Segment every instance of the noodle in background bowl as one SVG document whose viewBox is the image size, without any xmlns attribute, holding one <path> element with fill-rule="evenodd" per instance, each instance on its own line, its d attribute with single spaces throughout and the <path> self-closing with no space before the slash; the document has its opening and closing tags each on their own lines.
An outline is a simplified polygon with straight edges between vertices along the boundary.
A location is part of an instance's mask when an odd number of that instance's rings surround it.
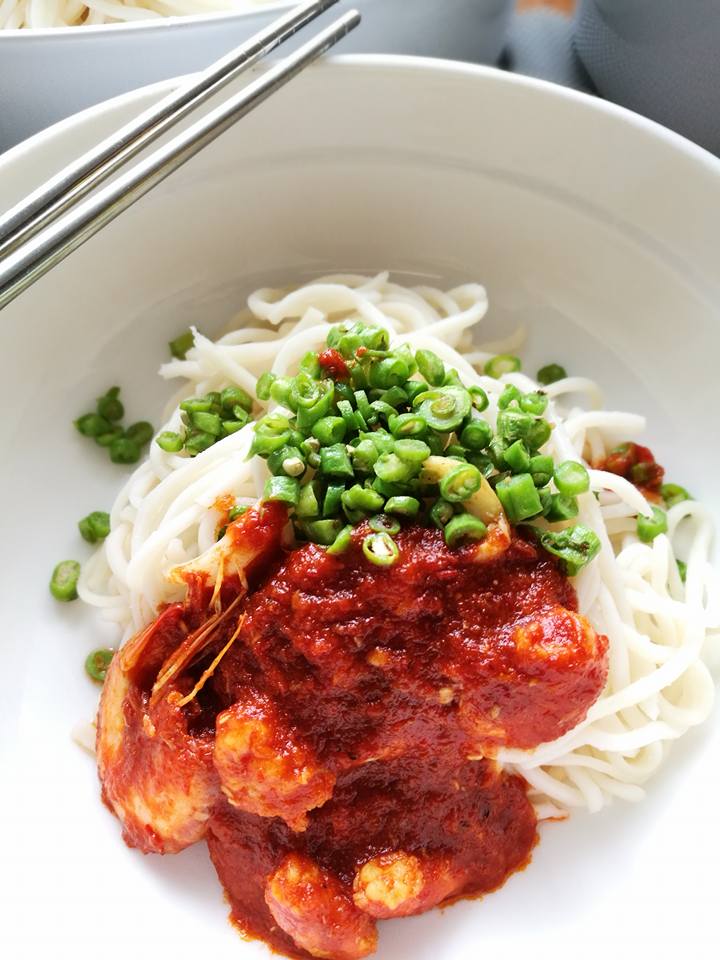
<svg viewBox="0 0 720 960">
<path fill-rule="evenodd" d="M 345 57 L 310 70 L 126 213 L 2 313 L 6 409 L 0 423 L 4 563 L 2 581 L 4 691 L 0 729 L 6 822 L 5 869 L 14 882 L 2 941 L 9 955 L 23 959 L 51 949 L 55 957 L 122 959 L 136 949 L 184 960 L 202 955 L 266 957 L 263 946 L 239 942 L 202 846 L 165 859 L 141 857 L 121 844 L 117 824 L 100 803 L 94 765 L 69 738 L 73 724 L 92 715 L 97 694 L 81 670 L 86 652 L 114 638 L 81 604 L 59 606 L 49 596 L 46 583 L 56 560 L 90 555 L 74 524 L 92 509 L 107 509 L 126 474 L 74 431 L 71 421 L 114 382 L 122 385 L 130 419 L 149 418 L 159 425 L 162 405 L 172 389 L 155 376 L 170 339 L 192 322 L 210 336 L 222 333 L 254 287 L 306 281 L 326 272 L 392 270 L 400 280 L 445 286 L 476 279 L 487 287 L 490 305 L 481 338 L 495 340 L 522 325 L 527 326 L 526 370 L 553 360 L 600 383 L 607 407 L 648 415 L 647 440 L 673 480 L 688 486 L 719 518 L 717 433 L 720 288 L 717 268 L 720 162 L 672 133 L 625 111 L 554 86 L 466 65 L 384 57 Z M 378 958 L 473 960 L 483 953 L 545 958 L 606 957 L 608 950 L 674 958 L 680 945 L 700 959 L 714 954 L 720 731 L 717 716 L 682 739 L 638 806 L 619 802 L 592 817 L 578 812 L 561 826 L 546 825 L 531 866 L 491 897 L 383 927 Z M 155 86 L 97 107 L 27 142 L 0 161 L 0 207 L 4 208 L 94 140 L 134 115 L 168 88 Z"/>
<path fill-rule="evenodd" d="M 0 153 L 49 125 L 91 105 L 143 85 L 203 68 L 276 18 L 282 10 L 295 5 L 294 0 L 229 0 L 227 6 L 237 12 L 164 18 L 115 24 L 39 29 L 3 30 L 0 14 Z M 346 8 L 359 8 L 364 22 L 341 44 L 343 53 L 394 53 L 445 57 L 481 63 L 496 63 L 502 49 L 514 0 L 343 0 L 317 20 L 324 25 Z M 186 0 L 187 11 L 204 11 L 204 0 Z M 309 37 L 305 30 L 284 49 Z M 8 10 L 15 0 L 4 0 L 0 7 Z M 66 0 L 51 0 L 61 7 Z M 212 0 L 221 8 L 222 0 Z"/>
</svg>

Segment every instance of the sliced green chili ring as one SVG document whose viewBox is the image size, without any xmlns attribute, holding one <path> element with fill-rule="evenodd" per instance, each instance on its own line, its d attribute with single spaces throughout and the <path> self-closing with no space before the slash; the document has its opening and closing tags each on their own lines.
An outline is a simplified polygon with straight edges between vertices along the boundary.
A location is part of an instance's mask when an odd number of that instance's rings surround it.
<svg viewBox="0 0 720 960">
<path fill-rule="evenodd" d="M 328 446 L 342 442 L 346 435 L 347 429 L 346 421 L 342 417 L 334 416 L 328 416 L 322 418 L 315 422 L 312 429 L 312 435 L 316 437 L 323 446 Z"/>
<path fill-rule="evenodd" d="M 317 544 L 325 546 L 331 546 L 344 526 L 340 520 L 334 519 L 322 519 L 324 520 L 306 521 L 301 524 L 301 530 L 309 540 Z"/>
<path fill-rule="evenodd" d="M 385 499 L 380 493 L 373 489 L 356 484 L 342 493 L 342 505 L 345 510 L 355 513 L 371 513 L 382 509 L 384 505 Z"/>
<path fill-rule="evenodd" d="M 384 532 L 392 536 L 400 532 L 401 526 L 399 522 L 392 517 L 383 514 L 379 514 L 370 518 L 369 525 L 371 530 L 378 533 Z"/>
<path fill-rule="evenodd" d="M 488 361 L 485 366 L 484 370 L 484 374 L 498 380 L 503 374 L 521 371 L 521 362 L 519 358 L 513 355 L 505 354 L 499 354 Z"/>
<path fill-rule="evenodd" d="M 264 489 L 263 498 L 268 501 L 274 501 L 286 503 L 295 506 L 298 502 L 300 491 L 300 483 L 296 478 L 284 476 L 273 476 L 266 481 Z"/>
<path fill-rule="evenodd" d="M 100 648 L 90 653 L 87 657 L 84 664 L 85 670 L 89 677 L 96 683 L 103 684 L 113 657 L 115 652 L 108 648 Z"/>
<path fill-rule="evenodd" d="M 444 528 L 454 515 L 454 510 L 453 505 L 441 499 L 435 502 L 430 511 L 430 517 L 433 523 L 440 529 Z"/>
<path fill-rule="evenodd" d="M 534 455 L 530 460 L 528 471 L 532 476 L 536 487 L 543 487 L 547 485 L 553 477 L 554 465 L 552 457 L 548 455 Z"/>
<path fill-rule="evenodd" d="M 179 404 L 180 409 L 190 414 L 198 412 L 211 412 L 213 408 L 214 404 L 213 398 L 206 396 L 201 397 L 194 397 L 188 398 Z"/>
<path fill-rule="evenodd" d="M 399 558 L 399 549 L 396 543 L 388 533 L 384 532 L 378 532 L 369 534 L 364 538 L 362 546 L 363 552 L 366 558 L 373 564 L 377 566 L 386 567 L 392 566 Z"/>
<path fill-rule="evenodd" d="M 641 515 L 637 516 L 637 533 L 640 540 L 646 543 L 652 542 L 658 535 L 666 533 L 668 528 L 666 513 L 661 509 L 652 505 L 652 516 L 648 518 Z"/>
<path fill-rule="evenodd" d="M 120 387 L 112 387 L 104 396 L 97 399 L 97 413 L 107 420 L 112 422 L 121 420 L 124 415 L 124 407 L 119 398 Z"/>
<path fill-rule="evenodd" d="M 348 454 L 344 444 L 337 443 L 332 445 L 324 447 L 320 450 L 320 470 L 325 476 L 344 477 L 352 478 L 354 474 L 353 468 Z"/>
<path fill-rule="evenodd" d="M 354 410 L 350 402 L 343 400 L 339 400 L 336 404 L 339 413 L 346 426 L 347 430 L 352 431 L 356 430 L 358 426 Z M 323 418 L 326 420 L 330 418 Z M 341 441 L 342 437 L 339 438 Z M 337 440 L 333 442 L 338 442 Z"/>
<path fill-rule="evenodd" d="M 470 395 L 464 388 L 451 385 L 423 394 L 417 395 L 416 402 L 420 401 L 416 411 L 426 422 L 431 429 L 446 433 L 457 429 L 469 414 L 472 406 Z"/>
<path fill-rule="evenodd" d="M 534 419 L 531 415 L 517 409 L 509 408 L 499 412 L 497 419 L 497 432 L 500 437 L 509 443 L 513 443 L 518 439 L 525 440 L 533 429 Z"/>
<path fill-rule="evenodd" d="M 298 448 L 289 445 L 285 445 L 269 455 L 267 459 L 268 468 L 275 476 L 284 475 L 295 477 L 302 476 L 305 470 L 305 458 L 302 451 Z"/>
<path fill-rule="evenodd" d="M 185 438 L 185 448 L 190 454 L 194 456 L 202 452 L 207 449 L 215 443 L 217 438 L 211 434 L 200 431 L 195 431 Z"/>
<path fill-rule="evenodd" d="M 49 586 L 52 596 L 59 601 L 68 602 L 77 599 L 77 585 L 81 570 L 80 564 L 73 560 L 64 560 L 57 564 L 53 570 Z"/>
<path fill-rule="evenodd" d="M 220 417 L 217 413 L 201 412 L 190 413 L 190 422 L 195 430 L 210 434 L 214 437 L 219 437 L 222 431 L 222 422 Z"/>
<path fill-rule="evenodd" d="M 496 484 L 495 491 L 511 523 L 516 524 L 540 514 L 542 510 L 542 505 L 532 478 L 529 473 L 524 473 L 502 479 Z"/>
<path fill-rule="evenodd" d="M 680 502 L 694 499 L 692 495 L 682 486 L 672 483 L 666 483 L 661 486 L 660 493 L 668 509 Z"/>
<path fill-rule="evenodd" d="M 573 496 L 569 496 L 562 494 L 551 494 L 550 500 L 546 507 L 544 507 L 543 514 L 548 521 L 552 523 L 564 521 L 575 518 L 578 514 L 578 508 L 577 499 Z"/>
<path fill-rule="evenodd" d="M 520 409 L 535 416 L 542 416 L 546 411 L 548 404 L 548 398 L 543 392 L 531 392 L 521 396 L 519 401 Z"/>
<path fill-rule="evenodd" d="M 143 446 L 151 441 L 154 433 L 154 428 L 148 421 L 139 421 L 129 426 L 125 431 L 125 437 L 132 440 L 139 445 Z"/>
<path fill-rule="evenodd" d="M 88 543 L 95 544 L 104 540 L 110 532 L 110 517 L 108 513 L 103 511 L 93 511 L 78 522 L 78 527 L 81 535 Z"/>
<path fill-rule="evenodd" d="M 416 397 L 429 390 L 429 385 L 425 382 L 421 380 L 408 380 L 403 385 L 403 389 L 408 399 L 408 403 L 412 405 Z"/>
<path fill-rule="evenodd" d="M 525 437 L 525 441 L 531 451 L 537 451 L 548 441 L 551 435 L 552 428 L 548 421 L 542 418 L 537 418 Z"/>
<path fill-rule="evenodd" d="M 394 452 L 402 460 L 410 464 L 421 464 L 430 456 L 431 452 L 429 446 L 421 440 L 409 439 L 398 439 L 395 444 Z"/>
<path fill-rule="evenodd" d="M 445 376 L 445 366 L 441 359 L 433 352 L 429 350 L 418 350 L 415 354 L 415 358 L 419 372 L 426 381 L 432 386 L 439 386 L 443 384 Z"/>
<path fill-rule="evenodd" d="M 155 440 L 159 447 L 166 452 L 173 453 L 177 453 L 181 451 L 184 445 L 184 439 L 182 435 L 173 431 L 162 431 Z"/>
<path fill-rule="evenodd" d="M 253 400 L 249 393 L 239 386 L 230 386 L 222 390 L 220 397 L 220 402 L 224 409 L 230 410 L 237 406 L 239 406 L 249 413 L 251 412 L 253 404 Z"/>
<path fill-rule="evenodd" d="M 299 370 L 307 374 L 315 379 L 320 379 L 322 375 L 322 369 L 317 352 L 309 351 L 301 358 L 299 365 Z"/>
<path fill-rule="evenodd" d="M 368 374 L 369 383 L 371 387 L 385 390 L 395 386 L 400 386 L 409 376 L 411 372 L 409 364 L 404 358 L 396 355 L 371 364 Z"/>
<path fill-rule="evenodd" d="M 109 446 L 109 451 L 110 459 L 113 463 L 122 464 L 132 464 L 137 463 L 141 455 L 141 447 L 133 440 L 122 436 L 114 439 Z"/>
<path fill-rule="evenodd" d="M 409 483 L 388 482 L 376 476 L 372 482 L 371 487 L 383 496 L 388 499 L 395 496 L 408 495 L 413 489 Z"/>
<path fill-rule="evenodd" d="M 400 496 L 390 497 L 385 504 L 384 509 L 386 513 L 397 515 L 410 518 L 417 516 L 420 509 L 420 501 L 413 496 Z"/>
<path fill-rule="evenodd" d="M 258 380 L 256 386 L 256 395 L 258 399 L 263 402 L 267 402 L 271 396 L 271 386 L 278 377 L 273 373 L 268 371 L 262 374 Z"/>
<path fill-rule="evenodd" d="M 492 429 L 488 423 L 482 418 L 477 418 L 469 421 L 463 428 L 459 438 L 461 444 L 465 447 L 473 451 L 480 451 L 487 447 L 493 436 Z"/>
<path fill-rule="evenodd" d="M 96 436 L 94 439 L 97 444 L 102 447 L 109 447 L 115 439 L 123 435 L 124 431 L 120 425 L 116 425 L 110 432 Z"/>
<path fill-rule="evenodd" d="M 464 461 L 467 459 L 467 449 L 460 444 L 449 444 L 444 451 L 444 456 L 453 459 Z"/>
<path fill-rule="evenodd" d="M 407 405 L 408 401 L 407 395 L 401 386 L 394 386 L 382 392 L 384 393 L 378 398 L 396 409 L 401 406 Z"/>
<path fill-rule="evenodd" d="M 487 533 L 487 527 L 480 519 L 467 513 L 454 516 L 447 524 L 444 528 L 444 535 L 447 545 L 452 548 L 458 545 L 464 540 L 483 540 Z"/>
<path fill-rule="evenodd" d="M 289 408 L 293 410 L 297 410 L 297 405 L 291 401 L 291 395 L 293 384 L 293 379 L 289 377 L 277 377 L 272 382 L 269 389 L 270 397 L 275 403 Z"/>
<path fill-rule="evenodd" d="M 554 474 L 555 485 L 560 493 L 566 496 L 577 496 L 590 490 L 590 478 L 587 469 L 577 461 L 564 461 L 555 467 Z"/>
<path fill-rule="evenodd" d="M 369 425 L 373 423 L 377 420 L 377 413 L 371 408 L 366 391 L 364 390 L 356 390 L 354 394 L 355 403 L 358 411 Z"/>
<path fill-rule="evenodd" d="M 481 473 L 484 477 L 489 478 L 493 473 L 494 469 L 494 465 L 491 458 L 487 454 L 470 451 L 469 450 L 466 456 L 467 461 L 473 464 Z"/>
<path fill-rule="evenodd" d="M 187 352 L 194 346 L 194 335 L 192 330 L 189 329 L 168 343 L 169 348 L 172 356 L 181 360 L 185 360 Z"/>
<path fill-rule="evenodd" d="M 582 525 L 578 524 L 561 531 L 537 531 L 542 548 L 560 560 L 567 575 L 575 576 L 589 563 L 594 559 L 601 549 L 601 543 L 594 531 Z"/>
<path fill-rule="evenodd" d="M 396 442 L 393 436 L 387 431 L 383 429 L 377 429 L 371 432 L 361 434 L 361 440 L 369 439 L 373 443 L 380 454 L 393 452 Z"/>
<path fill-rule="evenodd" d="M 340 555 L 346 552 L 350 546 L 352 541 L 352 535 L 353 527 L 347 524 L 337 535 L 334 541 L 327 549 L 328 555 Z"/>
<path fill-rule="evenodd" d="M 410 464 L 400 458 L 395 452 L 381 454 L 373 467 L 374 472 L 378 478 L 386 482 L 393 483 L 404 483 L 411 479 L 416 473 L 419 467 L 415 464 Z"/>
<path fill-rule="evenodd" d="M 96 438 L 102 435 L 113 432 L 114 428 L 110 421 L 96 413 L 90 413 L 82 416 L 73 422 L 76 428 L 82 435 L 89 437 Z"/>
<path fill-rule="evenodd" d="M 323 500 L 323 506 L 322 513 L 323 517 L 328 518 L 336 516 L 341 510 L 345 488 L 344 484 L 331 484 L 327 486 Z"/>
<path fill-rule="evenodd" d="M 227 517 L 229 523 L 233 522 L 245 514 L 250 508 L 250 506 L 245 504 L 237 504 L 229 510 Z"/>
<path fill-rule="evenodd" d="M 531 459 L 523 440 L 518 440 L 507 447 L 503 454 L 503 458 L 505 463 L 513 473 L 517 474 L 530 472 L 530 465 Z"/>
<path fill-rule="evenodd" d="M 380 415 L 384 417 L 389 424 L 390 419 L 397 415 L 396 408 L 382 400 L 377 399 L 371 402 L 370 406 L 375 415 Z"/>
<path fill-rule="evenodd" d="M 223 438 L 240 431 L 246 424 L 236 420 L 223 420 L 221 426 L 222 426 L 221 437 Z"/>
<path fill-rule="evenodd" d="M 520 401 L 523 395 L 519 388 L 511 384 L 506 384 L 502 393 L 498 399 L 498 408 L 501 410 L 507 409 L 515 401 Z"/>
<path fill-rule="evenodd" d="M 558 381 L 567 377 L 568 375 L 564 367 L 556 363 L 551 363 L 541 368 L 537 374 L 537 379 L 540 384 L 546 386 Z"/>
<path fill-rule="evenodd" d="M 479 470 L 471 464 L 467 463 L 459 466 L 440 480 L 439 489 L 443 499 L 450 502 L 462 502 L 467 500 L 480 489 L 482 482 L 482 476 Z"/>
<path fill-rule="evenodd" d="M 301 486 L 300 492 L 296 508 L 296 513 L 299 518 L 308 518 L 319 517 L 321 511 L 321 507 L 316 492 L 316 484 L 309 483 Z"/>
<path fill-rule="evenodd" d="M 481 387 L 475 385 L 468 387 L 468 392 L 470 393 L 472 405 L 477 411 L 482 412 L 489 406 L 489 399 L 486 392 Z"/>
<path fill-rule="evenodd" d="M 427 425 L 423 418 L 416 414 L 412 413 L 404 413 L 389 417 L 388 422 L 389 429 L 393 436 L 399 439 L 404 438 L 409 438 L 421 436 L 427 431 Z"/>
<path fill-rule="evenodd" d="M 362 473 L 371 473 L 374 465 L 380 455 L 376 445 L 369 439 L 367 440 L 361 440 L 358 445 L 354 447 L 351 456 L 353 465 L 356 470 Z"/>
</svg>

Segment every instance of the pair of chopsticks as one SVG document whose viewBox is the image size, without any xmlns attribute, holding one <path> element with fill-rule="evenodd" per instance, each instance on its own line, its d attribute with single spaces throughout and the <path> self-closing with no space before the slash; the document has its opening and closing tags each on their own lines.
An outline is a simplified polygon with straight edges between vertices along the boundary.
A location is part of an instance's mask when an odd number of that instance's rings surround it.
<svg viewBox="0 0 720 960">
<path fill-rule="evenodd" d="M 6 305 L 155 186 L 265 100 L 355 28 L 362 19 L 356 10 L 348 11 L 314 37 L 177 136 L 135 164 L 101 189 L 96 189 L 175 124 L 337 2 L 333 0 L 315 0 L 301 4 L 219 60 L 201 74 L 154 105 L 64 169 L 0 217 L 0 310 Z"/>
</svg>

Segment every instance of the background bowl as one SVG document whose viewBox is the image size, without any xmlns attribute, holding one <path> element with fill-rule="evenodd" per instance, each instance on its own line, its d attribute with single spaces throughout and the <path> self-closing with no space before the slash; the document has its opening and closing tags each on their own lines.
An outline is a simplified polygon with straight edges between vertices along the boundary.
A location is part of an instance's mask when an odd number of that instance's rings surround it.
<svg viewBox="0 0 720 960">
<path fill-rule="evenodd" d="M 280 11 L 295 3 L 280 0 L 262 8 L 248 3 L 247 11 L 229 15 L 177 18 L 127 24 L 35 30 L 0 31 L 0 153 L 25 138 L 79 110 L 142 85 L 201 69 L 277 17 Z M 342 42 L 341 51 L 357 53 L 391 53 L 429 55 L 485 63 L 496 63 L 503 45 L 514 0 L 342 0 L 317 22 L 327 23 L 345 9 L 356 7 L 363 13 L 363 24 Z M 306 30 L 292 43 L 299 43 L 309 35 Z"/>
<path fill-rule="evenodd" d="M 157 418 L 169 388 L 154 375 L 170 339 L 192 322 L 211 334 L 221 331 L 256 284 L 302 280 L 327 271 L 392 269 L 405 279 L 482 280 L 489 291 L 488 338 L 528 324 L 527 369 L 551 360 L 598 379 L 612 407 L 648 413 L 650 442 L 672 479 L 687 484 L 718 513 L 718 410 L 720 161 L 649 121 L 580 94 L 484 68 L 433 61 L 349 57 L 309 70 L 184 167 L 2 312 L 4 404 L 0 425 L 3 575 L 0 579 L 3 689 L 0 740 L 5 832 L 2 862 L 12 890 L 0 938 L 13 960 L 38 957 L 117 960 L 140 954 L 194 960 L 201 955 L 268 958 L 262 945 L 242 943 L 226 921 L 227 908 L 202 845 L 173 858 L 143 857 L 122 845 L 118 824 L 100 803 L 94 764 L 71 742 L 70 729 L 93 714 L 97 691 L 82 673 L 83 656 L 111 638 L 91 611 L 53 602 L 46 589 L 51 568 L 60 558 L 88 556 L 74 524 L 91 509 L 106 509 L 126 474 L 73 430 L 71 421 L 111 384 L 121 384 L 131 418 Z M 626 955 L 631 947 L 652 958 L 711 957 L 716 943 L 717 811 L 720 729 L 716 718 L 678 743 L 645 802 L 545 826 L 531 866 L 487 899 L 383 926 L 380 960 L 476 960 L 478 954 L 558 960 Z M 7 206 L 85 146 L 162 95 L 157 86 L 98 107 L 33 139 L 0 160 L 0 208 Z"/>
</svg>

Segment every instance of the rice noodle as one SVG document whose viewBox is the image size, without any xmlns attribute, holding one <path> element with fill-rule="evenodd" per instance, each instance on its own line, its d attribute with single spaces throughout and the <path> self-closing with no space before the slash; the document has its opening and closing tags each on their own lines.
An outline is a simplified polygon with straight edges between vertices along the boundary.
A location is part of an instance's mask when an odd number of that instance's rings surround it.
<svg viewBox="0 0 720 960">
<path fill-rule="evenodd" d="M 38 29 L 147 21 L 170 17 L 194 16 L 218 13 L 238 13 L 251 10 L 259 6 L 278 5 L 282 0 L 0 0 L 0 29 Z"/>
<path fill-rule="evenodd" d="M 710 562 L 712 523 L 707 509 L 690 500 L 668 510 L 668 532 L 647 545 L 637 538 L 635 517 L 651 509 L 643 494 L 626 479 L 590 468 L 591 491 L 579 497 L 579 521 L 595 530 L 603 544 L 600 554 L 575 580 L 581 612 L 610 639 L 609 676 L 604 692 L 580 724 L 560 738 L 530 751 L 501 749 L 498 760 L 527 779 L 540 816 L 557 817 L 572 806 L 596 811 L 616 798 L 639 800 L 643 785 L 665 759 L 671 743 L 710 714 L 715 688 L 704 657 L 720 640 L 720 581 Z M 185 360 L 174 360 L 161 368 L 161 376 L 186 380 L 181 396 L 201 395 L 234 382 L 254 392 L 257 377 L 269 367 L 278 373 L 293 372 L 304 354 L 324 343 L 329 322 L 359 317 L 388 329 L 393 346 L 408 340 L 414 348 L 429 347 L 469 383 L 482 385 L 491 401 L 486 415 L 494 422 L 499 395 L 508 381 L 527 391 L 539 386 L 522 372 L 493 380 L 475 371 L 488 352 L 469 345 L 468 331 L 479 324 L 488 306 L 483 287 L 470 283 L 449 291 L 399 286 L 382 274 L 376 277 L 350 276 L 327 277 L 295 290 L 260 290 L 251 295 L 238 327 L 215 343 L 198 334 Z M 119 493 L 111 512 L 111 533 L 81 573 L 79 595 L 121 626 L 125 639 L 148 623 L 160 603 L 177 599 L 179 589 L 164 577 L 172 565 L 194 559 L 213 542 L 217 520 L 212 504 L 226 493 L 248 504 L 258 497 L 268 473 L 261 458 L 247 459 L 253 428 L 251 424 L 192 458 L 163 452 L 156 444 Z M 547 417 L 555 426 L 544 451 L 561 460 L 602 457 L 618 435 L 637 435 L 645 425 L 638 415 L 600 410 L 601 394 L 594 383 L 578 376 L 551 384 Z M 176 397 L 163 429 L 176 430 L 182 425 Z M 681 582 L 675 558 L 680 543 L 687 566 L 686 583 Z M 590 401 L 591 411 L 569 405 L 583 396 Z"/>
</svg>

